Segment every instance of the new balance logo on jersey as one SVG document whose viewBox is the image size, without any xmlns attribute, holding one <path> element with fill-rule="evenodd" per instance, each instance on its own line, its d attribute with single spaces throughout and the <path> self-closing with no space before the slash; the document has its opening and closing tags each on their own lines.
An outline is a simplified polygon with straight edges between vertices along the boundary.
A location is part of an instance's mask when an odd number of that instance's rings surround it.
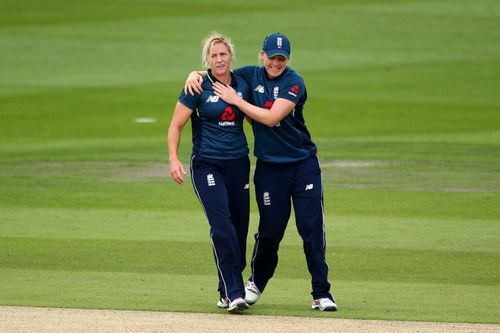
<svg viewBox="0 0 500 333">
<path fill-rule="evenodd" d="M 307 184 L 305 188 L 305 191 L 312 190 L 314 188 L 314 184 Z"/>
<path fill-rule="evenodd" d="M 264 87 L 265 86 L 259 85 L 253 90 L 260 93 L 264 93 L 265 90 Z"/>
<path fill-rule="evenodd" d="M 219 101 L 219 98 L 220 97 L 211 95 L 207 98 L 206 102 L 214 103 Z"/>
<path fill-rule="evenodd" d="M 264 206 L 269 206 L 271 205 L 271 201 L 269 192 L 264 192 L 263 195 L 263 202 Z"/>
<path fill-rule="evenodd" d="M 214 186 L 216 185 L 215 180 L 213 174 L 207 174 L 207 182 L 208 186 Z"/>
</svg>

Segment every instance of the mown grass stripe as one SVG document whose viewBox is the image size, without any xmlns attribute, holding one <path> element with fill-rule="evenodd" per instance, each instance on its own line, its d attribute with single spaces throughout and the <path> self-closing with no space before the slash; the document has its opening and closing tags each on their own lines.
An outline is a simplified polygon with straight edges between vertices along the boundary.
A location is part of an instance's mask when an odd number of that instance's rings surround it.
<svg viewBox="0 0 500 333">
<path fill-rule="evenodd" d="M 105 239 L 101 240 L 79 239 L 0 238 L 0 258 L 1 268 L 35 268 L 43 270 L 94 271 L 109 272 L 132 272 L 182 274 L 207 274 L 215 269 L 210 245 L 206 242 L 166 241 L 157 240 L 143 241 Z M 500 283 L 500 277 L 496 274 L 498 270 L 494 265 L 500 261 L 500 254 L 496 253 L 397 249 L 336 247 L 335 252 L 331 250 L 327 253 L 333 276 L 343 280 L 351 280 L 440 283 L 495 285 Z M 284 278 L 307 278 L 308 275 L 302 253 L 302 246 L 285 245 L 280 248 L 280 263 L 277 274 Z"/>
</svg>

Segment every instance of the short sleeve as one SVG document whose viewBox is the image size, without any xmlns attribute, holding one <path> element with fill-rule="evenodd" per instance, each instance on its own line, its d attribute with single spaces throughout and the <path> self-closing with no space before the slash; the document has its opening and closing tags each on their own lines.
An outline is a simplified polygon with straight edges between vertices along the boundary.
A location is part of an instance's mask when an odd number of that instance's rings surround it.
<svg viewBox="0 0 500 333">
<path fill-rule="evenodd" d="M 198 101 L 200 94 L 195 94 L 195 96 L 193 96 L 190 94 L 189 93 L 185 94 L 183 89 L 181 92 L 178 100 L 187 107 L 193 111 L 195 111 L 197 108 Z"/>
<path fill-rule="evenodd" d="M 305 95 L 305 85 L 303 80 L 300 76 L 286 81 L 280 88 L 279 95 L 278 93 L 278 98 L 283 98 L 291 101 L 297 104 L 300 99 Z"/>
</svg>

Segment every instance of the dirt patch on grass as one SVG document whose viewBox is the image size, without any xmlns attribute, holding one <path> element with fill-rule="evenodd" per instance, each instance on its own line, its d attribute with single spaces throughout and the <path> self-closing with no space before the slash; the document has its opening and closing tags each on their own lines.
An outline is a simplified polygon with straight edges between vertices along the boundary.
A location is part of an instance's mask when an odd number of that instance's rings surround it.
<svg viewBox="0 0 500 333">
<path fill-rule="evenodd" d="M 245 333 L 268 332 L 272 333 L 283 332 L 291 333 L 308 332 L 376 333 L 387 332 L 410 333 L 410 332 L 429 333 L 451 332 L 458 333 L 491 333 L 500 331 L 500 325 L 413 322 L 368 320 L 336 319 L 334 313 L 325 313 L 325 318 L 315 318 L 272 316 L 257 316 L 247 313 L 240 315 L 193 313 L 179 313 L 134 311 L 41 308 L 0 306 L 0 332 L 38 332 L 43 333 L 84 332 L 204 332 L 208 333 L 233 332 Z"/>
</svg>

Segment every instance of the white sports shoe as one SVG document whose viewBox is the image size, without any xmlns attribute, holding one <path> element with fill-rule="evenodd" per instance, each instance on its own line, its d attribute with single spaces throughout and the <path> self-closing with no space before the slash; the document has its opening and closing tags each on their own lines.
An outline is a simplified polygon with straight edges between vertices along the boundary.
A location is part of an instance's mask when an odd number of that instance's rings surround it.
<svg viewBox="0 0 500 333">
<path fill-rule="evenodd" d="M 220 298 L 217 302 L 217 306 L 220 308 L 228 308 L 230 302 L 229 301 L 227 298 Z"/>
<path fill-rule="evenodd" d="M 312 309 L 318 309 L 322 311 L 337 311 L 337 306 L 334 300 L 327 298 L 320 298 L 322 299 L 317 299 L 313 300 L 312 305 Z"/>
<path fill-rule="evenodd" d="M 252 281 L 248 281 L 247 285 L 245 288 L 245 300 L 247 304 L 252 305 L 256 303 L 260 297 L 261 293 L 254 282 Z"/>
<path fill-rule="evenodd" d="M 250 307 L 249 306 L 245 301 L 243 298 L 239 297 L 229 303 L 227 310 L 231 313 L 235 313 L 241 311 L 246 310 Z"/>
</svg>

